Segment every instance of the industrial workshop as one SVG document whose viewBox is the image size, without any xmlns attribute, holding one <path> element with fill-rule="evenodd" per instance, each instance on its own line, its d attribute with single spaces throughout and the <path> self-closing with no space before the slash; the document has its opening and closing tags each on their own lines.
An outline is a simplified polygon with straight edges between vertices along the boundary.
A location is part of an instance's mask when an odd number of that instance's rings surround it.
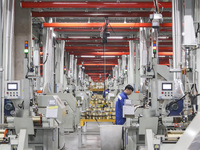
<svg viewBox="0 0 200 150">
<path fill-rule="evenodd" d="M 200 0 L 0 0 L 0 150 L 200 150 L 200 13 Z"/>
</svg>

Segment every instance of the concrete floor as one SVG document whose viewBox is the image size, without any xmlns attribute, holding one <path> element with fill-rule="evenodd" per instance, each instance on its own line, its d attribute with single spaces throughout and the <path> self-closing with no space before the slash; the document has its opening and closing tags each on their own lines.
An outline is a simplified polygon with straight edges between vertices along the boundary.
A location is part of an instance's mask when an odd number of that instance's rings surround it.
<svg viewBox="0 0 200 150">
<path fill-rule="evenodd" d="M 101 150 L 101 143 L 100 132 L 99 125 L 95 122 L 91 122 L 86 124 L 88 125 L 83 127 L 83 132 L 81 132 L 85 135 L 82 135 L 82 148 L 78 148 L 78 133 L 77 131 L 73 133 L 66 134 L 65 141 L 66 141 L 65 150 Z M 100 125 L 107 125 L 112 123 L 100 123 Z"/>
</svg>

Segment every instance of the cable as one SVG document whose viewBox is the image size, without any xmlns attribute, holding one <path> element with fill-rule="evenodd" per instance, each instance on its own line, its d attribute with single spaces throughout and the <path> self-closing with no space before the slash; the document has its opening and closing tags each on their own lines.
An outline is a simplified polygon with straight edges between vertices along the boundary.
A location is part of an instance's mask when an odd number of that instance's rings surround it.
<svg viewBox="0 0 200 150">
<path fill-rule="evenodd" d="M 109 24 L 110 26 L 115 35 L 116 35 L 116 34 L 110 23 Z"/>
<path fill-rule="evenodd" d="M 48 52 L 46 55 L 46 58 L 44 62 L 42 63 L 45 64 L 47 62 L 49 54 L 48 56 Z"/>
</svg>

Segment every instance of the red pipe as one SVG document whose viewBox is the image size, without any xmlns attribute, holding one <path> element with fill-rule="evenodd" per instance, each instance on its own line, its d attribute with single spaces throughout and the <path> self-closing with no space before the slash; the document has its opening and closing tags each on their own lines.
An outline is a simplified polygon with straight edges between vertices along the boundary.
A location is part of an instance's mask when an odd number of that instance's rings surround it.
<svg viewBox="0 0 200 150">
<path fill-rule="evenodd" d="M 68 12 L 64 11 L 60 12 L 56 11 L 52 12 L 53 11 L 45 12 L 34 12 L 33 10 L 32 15 L 32 17 L 149 17 L 153 12 L 148 11 L 142 12 Z M 162 13 L 163 17 L 172 17 L 172 13 L 170 12 L 164 12 Z"/>
<path fill-rule="evenodd" d="M 108 64 L 112 64 L 116 63 L 117 64 L 119 62 L 115 61 L 105 61 L 107 62 L 101 61 L 85 61 L 81 62 L 83 61 L 78 61 L 77 64 L 93 64 L 91 63 L 100 64 L 105 64 L 103 63 Z"/>
<path fill-rule="evenodd" d="M 104 74 L 108 74 L 106 73 L 87 73 L 85 74 L 92 75 L 97 75 Z"/>
<path fill-rule="evenodd" d="M 157 48 L 160 50 L 173 50 L 173 47 L 161 47 Z"/>
<path fill-rule="evenodd" d="M 84 66 L 98 66 L 96 65 L 103 66 L 114 66 L 119 64 L 84 64 L 82 65 Z M 80 64 L 77 65 L 81 65 L 83 64 Z"/>
<path fill-rule="evenodd" d="M 103 27 L 105 23 L 43 23 L 43 27 L 53 27 L 66 28 L 64 27 L 73 28 L 84 28 L 88 27 L 92 28 L 99 27 Z M 131 28 L 148 27 L 152 27 L 152 24 L 150 23 L 109 23 L 108 27 L 117 28 Z M 163 27 L 172 27 L 172 23 L 164 23 L 159 26 Z"/>
<path fill-rule="evenodd" d="M 161 56 L 172 56 L 173 54 L 173 52 L 158 52 L 158 55 Z"/>
<path fill-rule="evenodd" d="M 90 55 L 103 56 L 103 55 L 108 56 L 118 56 L 125 55 L 129 55 L 129 52 L 90 52 L 86 53 L 88 52 L 85 52 L 81 53 L 70 53 L 70 54 L 78 56 L 76 55 Z"/>
<path fill-rule="evenodd" d="M 104 45 L 102 43 L 98 42 L 66 42 L 66 45 L 80 45 L 84 46 L 93 45 Z M 126 45 L 127 46 L 130 44 L 127 42 L 109 42 L 105 45 L 110 45 L 108 46 L 113 45 L 118 45 L 121 46 L 119 45 L 123 46 Z M 162 45 L 169 45 L 167 46 L 171 45 L 170 46 L 174 43 L 170 42 L 159 42 L 159 46 Z"/>
<path fill-rule="evenodd" d="M 154 8 L 154 6 L 153 2 L 88 2 L 68 1 L 58 1 L 54 2 L 56 1 L 49 2 L 51 1 L 41 2 L 26 2 L 22 1 L 21 3 L 21 7 L 24 8 Z M 170 2 L 160 2 L 160 3 L 159 7 L 170 8 L 172 8 L 172 3 Z"/>
<path fill-rule="evenodd" d="M 167 46 L 171 45 L 169 46 L 173 45 L 173 42 L 159 42 L 159 45 L 169 45 Z"/>
<path fill-rule="evenodd" d="M 98 42 L 67 42 L 64 44 L 69 45 L 104 45 L 102 43 Z M 127 45 L 128 47 L 129 43 L 127 42 L 109 42 L 105 45 L 124 45 L 122 46 Z M 160 43 L 159 44 L 160 46 Z"/>
<path fill-rule="evenodd" d="M 59 32 L 101 32 L 101 29 L 94 29 L 88 28 L 87 30 L 87 28 L 73 29 L 56 29 L 58 28 L 54 29 L 54 31 Z M 114 31 L 116 32 L 139 32 L 139 29 L 115 29 Z M 113 30 L 109 28 L 107 31 L 109 32 L 113 32 L 113 31 Z"/>
<path fill-rule="evenodd" d="M 68 50 L 68 49 L 71 50 L 103 50 L 103 47 L 102 47 L 98 46 L 100 47 L 94 46 L 86 46 L 82 47 L 78 46 L 66 46 L 65 49 Z M 110 47 L 106 46 L 105 47 L 104 49 L 107 50 L 129 50 L 129 47 L 112 47 L 108 46 Z"/>
<path fill-rule="evenodd" d="M 89 41 L 92 40 L 102 40 L 102 38 L 56 38 L 56 40 L 78 40 L 76 41 L 85 40 L 87 41 L 88 39 Z M 133 41 L 138 40 L 140 39 L 138 38 L 127 38 L 119 39 L 115 38 L 117 39 L 108 39 L 108 41 L 110 41 L 114 40 L 115 42 L 115 40 L 120 41 L 124 41 L 135 40 Z"/>
<path fill-rule="evenodd" d="M 66 28 L 62 29 L 57 28 L 55 29 L 54 30 L 54 31 L 59 32 L 101 32 L 101 29 L 87 28 L 83 28 L 75 29 L 71 28 L 71 29 Z M 139 32 L 139 29 L 127 29 L 115 28 L 114 31 L 117 32 Z M 160 29 L 161 32 L 172 32 L 172 29 Z M 109 28 L 107 31 L 109 32 L 113 32 L 113 30 Z"/>
</svg>

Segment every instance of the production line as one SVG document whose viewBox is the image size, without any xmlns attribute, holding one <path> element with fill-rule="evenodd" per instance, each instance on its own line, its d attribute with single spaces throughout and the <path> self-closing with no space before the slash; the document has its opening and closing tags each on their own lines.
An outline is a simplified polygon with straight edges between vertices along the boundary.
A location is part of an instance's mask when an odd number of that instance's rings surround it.
<svg viewBox="0 0 200 150">
<path fill-rule="evenodd" d="M 0 5 L 0 52 L 0 150 L 91 150 L 196 150 L 200 149 L 200 55 L 200 0 L 144 0 L 138 1 L 134 0 L 124 1 L 80 1 L 73 2 L 69 1 L 27 0 L 1 0 Z"/>
</svg>

